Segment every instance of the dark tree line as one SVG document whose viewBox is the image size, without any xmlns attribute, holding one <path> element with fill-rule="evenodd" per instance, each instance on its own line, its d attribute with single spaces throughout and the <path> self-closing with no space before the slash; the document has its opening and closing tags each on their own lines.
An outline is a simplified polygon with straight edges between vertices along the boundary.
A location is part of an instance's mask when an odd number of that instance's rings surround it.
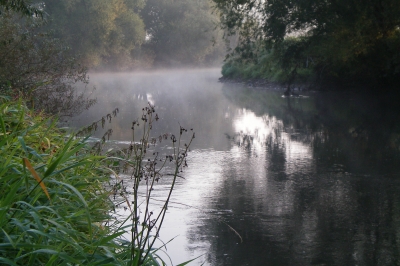
<svg viewBox="0 0 400 266">
<path fill-rule="evenodd" d="M 214 63 L 221 63 L 224 52 L 225 44 L 222 40 L 222 32 L 218 27 L 218 16 L 209 0 L 192 1 L 188 0 L 116 0 L 101 1 L 97 0 L 76 0 L 72 1 L 64 0 L 55 1 L 51 0 L 0 0 L 0 6 L 2 6 L 2 17 L 8 12 L 13 11 L 27 17 L 40 17 L 45 21 L 40 27 L 52 37 L 61 40 L 73 53 L 81 64 L 93 69 L 131 70 L 137 68 L 150 67 L 154 65 L 164 66 L 197 65 L 208 65 Z"/>
<path fill-rule="evenodd" d="M 92 0 L 59 1 L 45 0 L 35 0 L 44 5 L 43 11 L 46 12 L 47 28 L 52 31 L 54 36 L 62 40 L 75 52 L 80 55 L 80 61 L 88 67 L 98 69 L 129 70 L 157 65 L 166 66 L 188 64 L 196 65 L 210 63 L 209 57 L 215 58 L 218 53 L 220 60 L 224 45 L 216 29 L 218 16 L 212 13 L 212 8 L 208 0 L 191 1 L 187 0 L 110 0 L 106 1 Z"/>
<path fill-rule="evenodd" d="M 306 77 L 315 81 L 343 84 L 394 84 L 398 82 L 400 71 L 400 6 L 397 0 L 332 0 L 320 1 L 300 0 L 296 1 L 290 0 L 268 1 L 252 0 L 213 0 L 221 13 L 221 21 L 224 27 L 232 33 L 236 32 L 239 36 L 239 44 L 226 65 L 227 74 L 234 72 L 231 68 L 235 65 L 258 65 L 258 69 L 264 67 L 264 75 L 270 77 L 279 72 L 281 80 L 289 79 L 291 73 L 296 72 L 298 78 Z"/>
</svg>

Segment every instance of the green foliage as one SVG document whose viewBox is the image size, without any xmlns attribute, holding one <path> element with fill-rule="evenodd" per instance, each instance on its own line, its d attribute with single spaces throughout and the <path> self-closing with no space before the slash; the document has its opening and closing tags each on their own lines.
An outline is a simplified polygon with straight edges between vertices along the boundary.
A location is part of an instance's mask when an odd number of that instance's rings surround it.
<svg viewBox="0 0 400 266">
<path fill-rule="evenodd" d="M 23 96 L 30 100 L 30 104 L 37 110 L 42 110 L 50 114 L 71 115 L 78 113 L 93 104 L 94 100 L 88 99 L 84 92 L 76 92 L 75 85 L 79 83 L 85 85 L 89 82 L 85 67 L 81 66 L 71 54 L 69 49 L 58 39 L 53 38 L 47 33 L 43 31 L 43 21 L 36 18 L 18 18 L 11 12 L 1 14 L 0 19 L 0 91 L 4 94 L 16 96 Z"/>
<path fill-rule="evenodd" d="M 172 154 L 160 160 L 160 154 L 151 159 L 146 155 L 150 144 L 154 146 L 157 141 L 150 137 L 151 128 L 158 117 L 152 106 L 143 109 L 142 126 L 143 134 L 128 147 L 121 149 L 110 149 L 103 155 L 97 155 L 102 149 L 98 150 L 87 142 L 87 138 L 80 138 L 62 131 L 56 128 L 56 121 L 52 121 L 29 110 L 21 101 L 17 102 L 10 101 L 5 97 L 0 97 L 0 263 L 7 265 L 152 265 L 165 264 L 157 254 L 164 246 L 157 248 L 153 247 L 161 228 L 176 181 L 186 164 L 186 158 L 190 144 L 194 138 L 194 133 L 182 148 L 186 129 L 181 127 L 178 137 L 171 135 L 172 146 Z M 165 185 L 170 184 L 170 189 L 158 214 L 150 204 L 153 200 L 152 190 L 160 180 Z M 111 215 L 116 203 L 111 201 L 109 196 L 118 194 L 123 198 L 132 213 L 122 221 Z M 131 175 L 134 184 L 132 192 L 127 192 L 120 174 Z M 111 185 L 110 174 L 114 176 L 118 182 Z M 134 123 L 133 132 L 139 130 L 139 123 Z M 105 143 L 105 138 L 99 141 L 101 148 Z M 131 235 L 132 241 L 124 240 Z M 160 139 L 168 139 L 165 135 Z"/>
<path fill-rule="evenodd" d="M 223 77 L 251 79 L 264 79 L 278 83 L 287 83 L 294 70 L 296 71 L 296 82 L 303 84 L 308 84 L 314 81 L 315 77 L 313 74 L 311 65 L 312 65 L 311 59 L 306 58 L 305 61 L 301 49 L 304 44 L 304 40 L 300 38 L 286 38 L 279 47 L 274 47 L 263 45 L 260 42 L 258 45 L 250 43 L 252 45 L 237 47 L 233 53 L 228 58 L 222 68 Z"/>
<path fill-rule="evenodd" d="M 46 0 L 42 1 L 36 0 L 34 5 L 29 5 L 23 1 L 7 1 L 4 5 L 5 10 L 22 11 L 18 8 L 10 8 L 17 2 L 26 7 L 37 6 L 36 10 L 44 15 L 46 30 L 50 34 L 48 38 L 61 40 L 78 62 L 91 69 L 100 70 L 130 70 L 142 67 L 150 67 L 154 64 L 158 66 L 183 65 L 200 65 L 221 64 L 225 44 L 222 39 L 222 31 L 216 29 L 218 16 L 213 12 L 209 0 L 192 1 L 186 0 L 173 1 L 169 0 L 107 0 L 68 0 L 54 1 Z"/>
<path fill-rule="evenodd" d="M 143 46 L 152 51 L 153 51 L 155 64 L 159 66 L 200 65 L 216 63 L 221 63 L 225 45 L 222 39 L 222 31 L 216 29 L 217 21 L 217 15 L 212 13 L 212 9 L 208 0 L 193 1 L 187 0 L 147 0 L 145 8 L 141 12 L 146 28 L 148 40 Z"/>
<path fill-rule="evenodd" d="M 144 1 L 112 0 L 77 0 L 73 1 L 64 0 L 60 1 L 43 1 L 45 4 L 45 10 L 49 15 L 48 19 L 49 21 L 48 27 L 54 31 L 54 36 L 63 40 L 73 50 L 76 55 L 80 55 L 80 62 L 85 65 L 91 68 L 113 66 L 120 69 L 128 69 L 134 67 L 137 62 L 132 56 L 145 40 L 145 33 L 143 21 L 138 14 L 143 5 Z"/>
<path fill-rule="evenodd" d="M 107 261 L 115 265 L 122 261 L 116 257 L 119 247 L 116 238 L 123 233 L 113 231 L 111 227 L 106 227 L 105 223 L 110 219 L 108 212 L 112 205 L 102 184 L 108 180 L 107 174 L 98 171 L 100 164 L 99 158 L 87 154 L 85 141 L 72 138 L 55 128 L 55 123 L 45 119 L 41 116 L 36 116 L 21 103 L 9 102 L 3 98 L 0 107 L 0 123 L 2 128 L 0 138 L 0 225 L 1 231 L 0 260 L 2 264 L 17 265 L 54 265 L 63 264 L 96 265 Z"/>
<path fill-rule="evenodd" d="M 247 58 L 249 43 L 270 49 L 283 51 L 278 59 L 283 72 L 301 68 L 305 64 L 313 70 L 315 79 L 324 82 L 359 83 L 398 82 L 399 72 L 399 50 L 395 48 L 394 44 L 399 44 L 400 38 L 400 7 L 396 0 L 341 1 L 312 1 L 308 0 L 294 1 L 287 0 L 279 1 L 261 1 L 245 0 L 237 1 L 213 0 L 221 13 L 221 20 L 224 27 L 231 33 L 237 32 L 240 36 L 238 46 L 235 52 L 238 58 Z M 294 37 L 297 41 L 288 41 Z M 288 81 L 293 77 L 289 74 Z"/>
</svg>

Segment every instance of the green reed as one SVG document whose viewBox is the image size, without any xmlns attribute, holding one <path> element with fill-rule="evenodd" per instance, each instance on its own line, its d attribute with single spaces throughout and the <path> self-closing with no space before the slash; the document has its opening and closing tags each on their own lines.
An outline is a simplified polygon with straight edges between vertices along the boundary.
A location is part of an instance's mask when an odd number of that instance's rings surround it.
<svg viewBox="0 0 400 266">
<path fill-rule="evenodd" d="M 2 97 L 0 107 L 0 224 L 0 264 L 17 265 L 103 265 L 108 263 L 119 264 L 124 262 L 117 256 L 119 247 L 117 241 L 109 241 L 123 234 L 103 225 L 110 219 L 108 212 L 112 205 L 102 184 L 109 178 L 101 170 L 101 157 L 90 155 L 85 139 L 76 139 L 57 129 L 54 121 L 45 118 L 44 114 L 37 114 L 26 108 L 22 102 L 12 102 Z"/>
<path fill-rule="evenodd" d="M 181 127 L 179 136 L 170 135 L 174 152 L 160 159 L 157 153 L 151 159 L 146 157 L 151 143 L 156 144 L 150 134 L 153 124 L 158 118 L 152 106 L 143 109 L 141 124 L 144 132 L 136 142 L 133 135 L 132 144 L 123 149 L 109 151 L 101 155 L 99 145 L 88 145 L 87 138 L 77 137 L 56 127 L 56 121 L 26 108 L 22 101 L 16 102 L 0 96 L 0 265 L 153 265 L 166 264 L 156 255 L 159 250 L 153 247 L 161 228 L 176 180 L 186 163 L 187 153 L 195 133 L 181 149 L 181 138 L 187 130 Z M 151 208 L 152 191 L 157 181 L 171 174 L 169 192 L 159 213 L 155 213 Z M 117 189 L 125 199 L 131 214 L 123 221 L 119 221 L 109 214 L 115 206 L 111 199 Z M 133 181 L 132 196 L 124 192 L 121 185 L 115 186 L 110 189 L 106 185 L 110 180 L 110 174 L 129 173 Z M 166 164 L 173 164 L 172 173 L 165 172 Z M 144 187 L 146 192 L 144 198 L 139 192 L 139 187 Z M 140 124 L 136 123 L 132 128 L 133 133 Z M 126 239 L 126 234 L 131 234 L 131 239 Z M 159 139 L 167 139 L 166 134 Z M 103 136 L 102 143 L 107 142 Z M 112 134 L 108 131 L 107 138 Z"/>
</svg>

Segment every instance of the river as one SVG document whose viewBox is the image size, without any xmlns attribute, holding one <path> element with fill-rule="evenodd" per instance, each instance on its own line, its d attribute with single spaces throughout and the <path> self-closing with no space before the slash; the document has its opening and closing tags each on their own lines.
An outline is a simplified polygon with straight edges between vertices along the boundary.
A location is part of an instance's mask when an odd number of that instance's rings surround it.
<svg viewBox="0 0 400 266">
<path fill-rule="evenodd" d="M 141 109 L 149 103 L 154 104 L 160 119 L 154 126 L 154 135 L 179 132 L 179 126 L 194 129 L 196 135 L 188 157 L 188 167 L 183 173 L 185 179 L 179 179 L 160 236 L 163 241 L 173 240 L 166 246 L 169 258 L 162 254 L 167 263 L 175 265 L 198 256 L 204 255 L 188 265 L 398 265 L 400 261 L 400 134 L 399 111 L 380 101 L 352 93 L 312 92 L 299 92 L 301 97 L 283 98 L 281 90 L 252 88 L 242 85 L 217 82 L 221 72 L 216 69 L 202 70 L 174 70 L 143 73 L 91 74 L 91 84 L 96 86 L 97 105 L 70 121 L 71 125 L 78 127 L 87 125 L 119 107 L 119 113 L 109 125 L 113 130 L 112 140 L 122 144 L 130 141 L 132 121 L 141 116 Z M 99 130 L 94 136 L 101 136 L 103 131 Z"/>
</svg>

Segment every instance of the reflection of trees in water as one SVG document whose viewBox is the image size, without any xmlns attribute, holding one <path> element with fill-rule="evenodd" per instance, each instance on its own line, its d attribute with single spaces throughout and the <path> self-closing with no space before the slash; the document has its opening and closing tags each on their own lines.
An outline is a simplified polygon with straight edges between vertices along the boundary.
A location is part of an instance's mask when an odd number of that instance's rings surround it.
<svg viewBox="0 0 400 266">
<path fill-rule="evenodd" d="M 243 236 L 244 243 L 238 243 L 239 239 L 223 224 L 208 219 L 203 227 L 198 229 L 200 234 L 205 232 L 216 237 L 210 238 L 212 265 L 399 265 L 399 199 L 396 193 L 400 187 L 395 175 L 398 171 L 398 147 L 392 143 L 398 134 L 395 116 L 385 117 L 385 112 L 378 109 L 368 110 L 369 102 L 353 102 L 333 95 L 315 97 L 318 103 L 310 98 L 300 111 L 292 101 L 288 107 L 287 99 L 274 98 L 263 105 L 259 101 L 268 98 L 245 91 L 247 95 L 227 95 L 235 104 L 249 109 L 260 115 L 276 116 L 285 125 L 279 134 L 271 132 L 265 139 L 263 152 L 258 154 L 262 160 L 247 151 L 254 149 L 254 138 L 249 134 L 239 134 L 234 138 L 232 150 L 237 154 L 231 164 L 223 165 L 223 184 L 214 193 L 218 199 L 210 208 L 232 209 L 232 214 L 224 216 L 225 220 Z M 235 145 L 246 149 L 235 149 Z"/>
<path fill-rule="evenodd" d="M 350 182 L 327 183 L 306 187 L 297 187 L 296 182 L 285 182 L 265 191 L 265 198 L 261 200 L 259 195 L 254 195 L 248 188 L 252 186 L 246 182 L 232 180 L 232 175 L 228 175 L 220 190 L 221 194 L 218 207 L 223 208 L 231 208 L 234 213 L 230 216 L 224 216 L 228 223 L 242 235 L 244 243 L 240 244 L 236 236 L 223 224 L 210 220 L 200 229 L 199 233 L 210 232 L 216 236 L 211 239 L 211 252 L 218 263 L 212 265 L 276 265 L 308 265 L 312 264 L 343 265 L 397 265 L 398 253 L 398 213 L 393 213 L 399 208 L 393 206 L 394 201 L 398 202 L 397 197 L 385 193 L 379 195 L 378 190 L 388 190 L 388 185 L 382 185 L 377 188 L 365 188 L 355 191 Z M 361 198 L 357 193 L 368 194 Z M 367 196 L 372 197 L 363 203 Z"/>
<path fill-rule="evenodd" d="M 228 99 L 240 107 L 247 108 L 260 116 L 276 117 L 282 122 L 285 132 L 290 133 L 290 139 L 308 144 L 312 143 L 315 158 L 324 157 L 333 164 L 339 161 L 348 167 L 347 171 L 358 172 L 363 171 L 368 173 L 386 171 L 395 166 L 390 172 L 394 173 L 397 165 L 392 162 L 399 159 L 400 143 L 400 127 L 398 123 L 400 116 L 398 104 L 390 100 L 351 94 L 329 93 L 312 93 L 309 98 L 282 98 L 282 92 L 259 91 L 240 87 L 225 86 L 222 91 Z"/>
</svg>

